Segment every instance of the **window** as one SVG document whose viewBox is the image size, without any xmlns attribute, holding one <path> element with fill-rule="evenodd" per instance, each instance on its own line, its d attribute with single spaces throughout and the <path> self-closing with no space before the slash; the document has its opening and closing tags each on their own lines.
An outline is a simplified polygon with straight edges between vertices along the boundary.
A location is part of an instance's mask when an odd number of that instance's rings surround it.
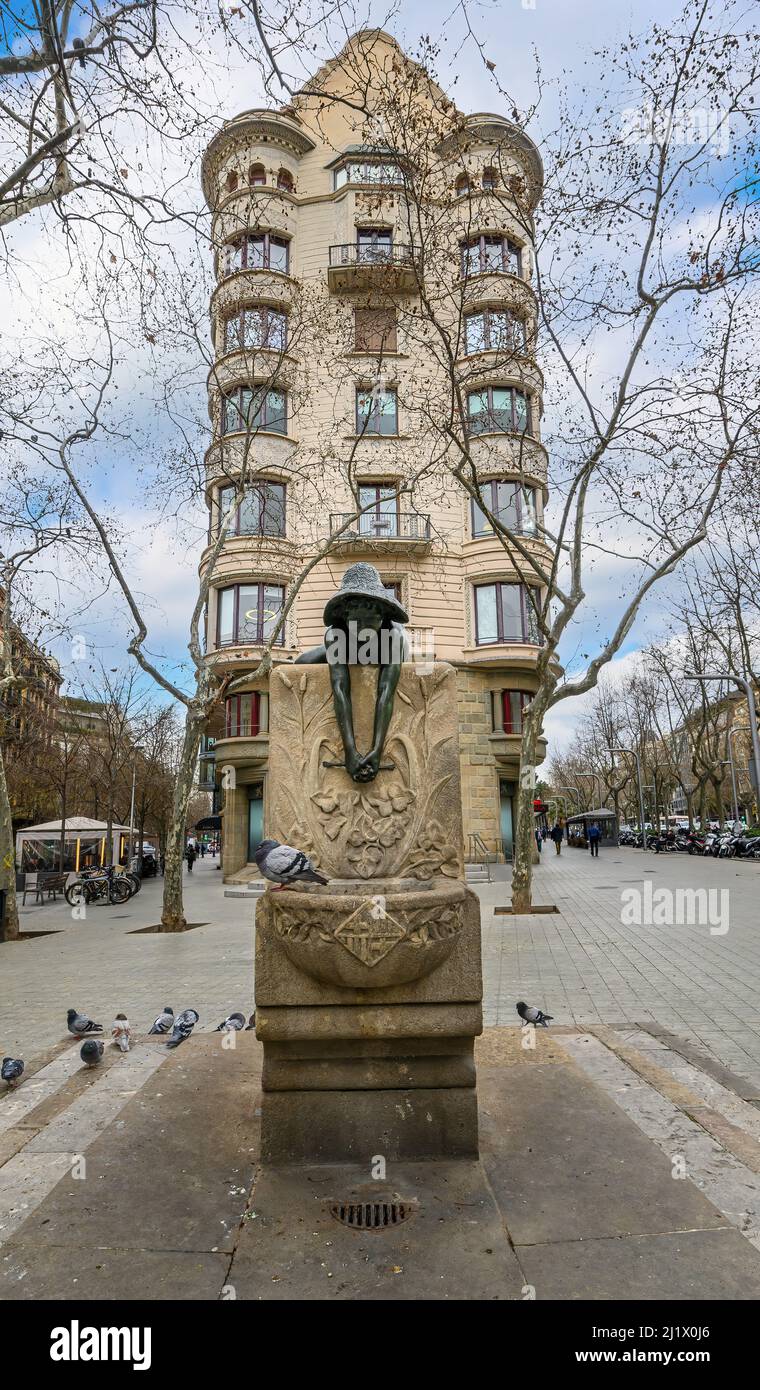
<svg viewBox="0 0 760 1390">
<path fill-rule="evenodd" d="M 466 356 L 486 351 L 498 351 L 507 352 L 524 351 L 526 344 L 526 323 L 509 310 L 489 308 L 465 316 L 465 346 Z"/>
<path fill-rule="evenodd" d="M 258 163 L 250 166 L 248 178 L 250 186 L 264 186 L 266 183 L 266 171 L 263 164 Z"/>
<path fill-rule="evenodd" d="M 493 515 L 514 533 L 533 536 L 536 532 L 536 492 L 534 488 L 525 486 L 518 482 L 495 479 L 482 484 L 480 490 L 481 496 Z M 492 527 L 485 514 L 477 504 L 472 502 L 472 528 L 474 537 L 492 534 Z"/>
<path fill-rule="evenodd" d="M 538 627 L 533 607 L 524 584 L 513 582 L 499 582 L 494 584 L 480 585 L 475 588 L 476 645 L 484 645 L 513 641 L 538 645 Z"/>
<path fill-rule="evenodd" d="M 504 272 L 520 276 L 521 272 L 521 252 L 519 247 L 508 239 L 500 236 L 480 236 L 461 243 L 462 276 L 488 272 Z"/>
<path fill-rule="evenodd" d="M 243 348 L 257 348 L 284 351 L 287 343 L 287 317 L 285 313 L 268 307 L 249 307 L 237 312 L 225 321 L 224 332 L 224 351 L 230 351 Z"/>
<path fill-rule="evenodd" d="M 266 693 L 251 692 L 229 697 L 225 701 L 225 737 L 254 737 L 268 730 L 268 697 Z"/>
<path fill-rule="evenodd" d="M 531 433 L 531 417 L 528 397 L 521 391 L 515 388 L 486 387 L 479 391 L 469 393 L 467 399 L 467 428 L 470 435 L 499 432 Z"/>
<path fill-rule="evenodd" d="M 294 188 L 294 184 L 292 176 L 288 170 L 281 168 L 278 173 L 277 180 L 277 188 L 292 193 Z"/>
<path fill-rule="evenodd" d="M 227 192 L 234 192 L 238 186 L 238 174 L 234 171 L 230 171 L 227 176 L 226 181 L 226 188 Z"/>
<path fill-rule="evenodd" d="M 397 351 L 397 326 L 395 309 L 380 309 L 366 308 L 355 310 L 355 351 L 381 354 Z"/>
<path fill-rule="evenodd" d="M 401 581 L 395 580 L 391 580 L 381 575 L 381 582 L 385 590 L 389 597 L 394 598 L 403 608 L 402 585 Z"/>
<path fill-rule="evenodd" d="M 289 241 L 266 233 L 245 235 L 226 247 L 226 259 L 225 274 L 229 275 L 242 269 L 255 270 L 267 269 L 287 274 L 289 267 Z"/>
<path fill-rule="evenodd" d="M 483 169 L 482 178 L 482 190 L 488 192 L 493 191 L 497 185 L 497 175 L 496 170 L 492 167 L 487 167 Z"/>
<path fill-rule="evenodd" d="M 391 230 L 383 228 L 372 229 L 366 228 L 357 231 L 357 262 L 364 263 L 386 263 L 392 260 L 393 244 L 393 236 Z"/>
<path fill-rule="evenodd" d="M 457 197 L 463 197 L 469 194 L 471 187 L 470 181 L 467 175 L 463 173 L 457 179 L 455 185 L 455 193 Z"/>
<path fill-rule="evenodd" d="M 228 535 L 239 535 L 284 536 L 286 519 L 286 492 L 284 484 L 262 480 L 248 491 L 238 506 L 230 521 L 228 528 Z M 219 513 L 219 525 L 233 503 L 236 488 L 229 486 L 220 489 L 218 497 Z"/>
<path fill-rule="evenodd" d="M 359 507 L 363 509 L 359 521 L 359 534 L 364 535 L 393 538 L 398 536 L 398 498 L 395 484 L 369 484 L 359 487 Z"/>
<path fill-rule="evenodd" d="M 218 592 L 217 647 L 246 642 L 260 644 L 268 641 L 284 605 L 284 587 L 279 585 L 254 584 L 250 585 L 233 585 Z M 275 645 L 284 645 L 284 631 L 280 630 Z"/>
<path fill-rule="evenodd" d="M 238 387 L 224 394 L 222 432 L 227 433 L 248 430 L 262 430 L 283 434 L 287 434 L 287 397 L 285 392 L 277 390 L 266 390 L 262 388 Z"/>
<path fill-rule="evenodd" d="M 395 389 L 378 389 L 374 387 L 368 390 L 358 388 L 356 394 L 356 434 L 380 435 L 389 436 L 398 434 L 397 411 L 397 395 Z"/>
<path fill-rule="evenodd" d="M 375 184 L 398 185 L 404 182 L 403 172 L 396 163 L 383 160 L 350 160 L 334 172 L 334 187 L 337 189 L 348 184 Z"/>
<path fill-rule="evenodd" d="M 522 716 L 525 706 L 529 704 L 533 697 L 533 693 L 519 690 L 496 690 L 491 692 L 492 706 L 492 725 L 494 733 L 513 734 L 520 734 L 522 730 Z"/>
</svg>

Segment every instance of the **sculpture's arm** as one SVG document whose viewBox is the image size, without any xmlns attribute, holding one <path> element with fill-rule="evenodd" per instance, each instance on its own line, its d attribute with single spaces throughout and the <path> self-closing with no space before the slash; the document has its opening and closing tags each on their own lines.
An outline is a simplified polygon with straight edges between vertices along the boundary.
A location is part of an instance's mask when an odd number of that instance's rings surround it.
<svg viewBox="0 0 760 1390">
<path fill-rule="evenodd" d="M 394 699 L 401 672 L 401 663 L 391 662 L 379 669 L 372 750 L 366 757 L 378 763 L 382 754 L 386 736 L 393 712 Z"/>
<path fill-rule="evenodd" d="M 322 644 L 303 653 L 296 658 L 293 664 L 325 664 L 327 661 L 326 647 Z"/>
<path fill-rule="evenodd" d="M 358 767 L 360 759 L 356 748 L 352 714 L 350 670 L 345 663 L 331 663 L 329 669 L 336 720 L 341 734 L 346 760 L 346 769 L 352 777 Z"/>
</svg>

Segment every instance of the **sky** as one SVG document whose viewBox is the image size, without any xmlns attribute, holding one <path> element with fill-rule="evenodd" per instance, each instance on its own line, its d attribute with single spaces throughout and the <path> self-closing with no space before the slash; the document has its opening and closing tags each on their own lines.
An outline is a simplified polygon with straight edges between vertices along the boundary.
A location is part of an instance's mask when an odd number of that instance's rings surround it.
<svg viewBox="0 0 760 1390">
<path fill-rule="evenodd" d="M 652 20 L 666 26 L 682 8 L 671 0 L 535 0 L 510 0 L 471 6 L 473 24 L 486 39 L 482 55 L 474 44 L 461 47 L 462 25 L 458 7 L 417 0 L 401 0 L 393 10 L 372 3 L 361 11 L 363 22 L 390 30 L 407 50 L 414 50 L 422 34 L 440 40 L 439 78 L 463 111 L 499 110 L 503 104 L 483 59 L 494 65 L 499 82 L 522 110 L 532 106 L 536 55 L 540 61 L 545 88 L 541 111 L 530 132 L 536 140 L 555 122 L 560 85 L 583 102 L 588 94 L 591 50 L 621 42 L 630 26 L 641 32 Z M 131 574 L 146 603 L 151 626 L 150 648 L 167 659 L 167 674 L 181 676 L 189 612 L 195 595 L 199 534 L 186 530 L 178 535 L 169 517 L 152 516 L 135 469 L 120 466 L 118 441 L 111 441 L 98 454 L 106 481 L 100 496 L 101 505 L 114 511 L 123 527 Z M 587 619 L 571 629 L 560 654 L 562 660 L 575 659 L 582 650 L 593 650 L 620 610 L 626 577 L 626 558 L 606 557 L 589 576 Z M 204 99 L 215 101 L 219 122 L 253 106 L 278 104 L 262 92 L 258 71 L 240 62 L 238 54 L 219 52 L 208 66 Z M 23 229 L 25 257 L 35 268 L 28 281 L 0 290 L 0 308 L 8 312 L 6 323 L 44 315 L 45 307 L 34 299 L 47 269 L 39 260 L 49 254 L 48 244 L 28 218 Z M 160 429 L 149 387 L 150 370 L 145 344 L 135 346 L 140 369 L 130 367 L 129 352 L 123 355 L 120 373 L 121 393 L 147 435 Z M 113 590 L 81 624 L 91 643 L 108 661 L 120 659 L 123 604 Z M 661 631 L 660 600 L 653 601 L 643 612 L 613 668 L 628 671 L 638 649 Z M 545 724 L 551 749 L 566 746 L 589 698 L 565 702 L 550 713 Z M 80 672 L 67 664 L 65 648 L 57 652 L 73 688 Z M 77 581 L 85 591 L 88 582 L 79 575 Z M 198 170 L 185 171 L 193 181 Z"/>
</svg>

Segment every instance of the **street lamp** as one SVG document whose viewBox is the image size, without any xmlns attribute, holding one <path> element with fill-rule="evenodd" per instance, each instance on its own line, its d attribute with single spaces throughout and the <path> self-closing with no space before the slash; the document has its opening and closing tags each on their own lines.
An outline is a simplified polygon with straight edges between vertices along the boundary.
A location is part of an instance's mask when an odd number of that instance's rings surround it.
<svg viewBox="0 0 760 1390">
<path fill-rule="evenodd" d="M 736 819 L 739 820 L 736 772 L 736 764 L 732 740 L 734 734 L 743 731 L 751 731 L 750 725 L 732 725 L 728 731 L 727 739 L 729 755 L 731 760 L 733 791 L 735 806 Z M 756 794 L 760 805 L 760 789 L 756 788 Z M 750 786 L 752 783 L 752 779 L 750 775 Z M 759 775 L 756 770 L 756 777 Z"/>
<path fill-rule="evenodd" d="M 685 679 L 705 683 L 711 681 L 732 681 L 743 689 L 747 699 L 749 719 L 749 727 L 751 732 L 754 773 L 753 781 L 759 810 L 760 810 L 760 739 L 758 735 L 756 706 L 751 681 L 747 678 L 728 673 L 722 674 L 690 673 L 685 675 Z"/>
<path fill-rule="evenodd" d="M 738 821 L 739 817 L 737 787 L 733 757 L 729 755 L 729 758 L 720 761 L 719 766 L 729 766 L 730 770 L 732 789 L 732 797 L 734 821 Z M 730 752 L 730 744 L 729 746 L 729 754 Z"/>
<path fill-rule="evenodd" d="M 577 799 L 578 814 L 581 810 L 580 803 L 580 793 L 577 787 L 569 785 L 570 786 L 558 787 L 555 789 L 559 792 L 565 792 L 569 791 L 573 792 Z"/>
<path fill-rule="evenodd" d="M 637 752 L 633 749 L 627 749 L 616 747 L 611 747 L 604 750 L 612 754 L 628 754 L 634 757 L 636 762 L 639 797 L 640 819 L 642 839 L 642 850 L 647 851 L 645 820 L 644 802 L 640 758 Z"/>
</svg>

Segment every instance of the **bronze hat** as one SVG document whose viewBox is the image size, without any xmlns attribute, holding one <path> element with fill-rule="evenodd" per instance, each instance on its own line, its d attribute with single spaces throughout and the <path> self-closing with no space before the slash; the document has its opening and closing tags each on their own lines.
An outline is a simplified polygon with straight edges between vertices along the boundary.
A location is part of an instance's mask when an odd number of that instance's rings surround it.
<svg viewBox="0 0 760 1390">
<path fill-rule="evenodd" d="M 397 599 L 386 591 L 378 571 L 373 565 L 365 562 L 358 562 L 348 568 L 343 576 L 340 589 L 330 598 L 325 607 L 323 617 L 325 625 L 329 627 L 335 619 L 336 611 L 344 600 L 352 598 L 370 599 L 382 606 L 390 617 L 403 624 L 408 623 L 408 615 Z"/>
</svg>

